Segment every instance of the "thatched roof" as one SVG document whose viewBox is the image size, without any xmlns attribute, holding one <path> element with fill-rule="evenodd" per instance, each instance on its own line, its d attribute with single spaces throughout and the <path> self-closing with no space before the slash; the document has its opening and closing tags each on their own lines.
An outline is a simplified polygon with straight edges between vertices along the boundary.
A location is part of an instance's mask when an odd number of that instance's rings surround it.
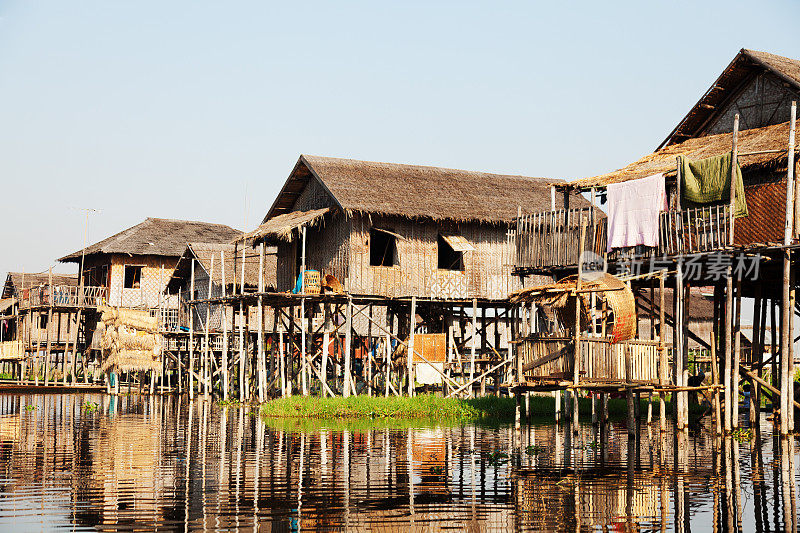
<svg viewBox="0 0 800 533">
<path fill-rule="evenodd" d="M 569 184 L 577 188 L 603 187 L 611 183 L 617 183 L 645 177 L 657 173 L 664 173 L 669 177 L 675 177 L 676 159 L 679 154 L 696 160 L 728 153 L 732 150 L 732 133 L 724 133 L 690 139 L 680 143 L 667 146 L 645 156 L 621 169 L 594 177 L 575 180 Z M 754 170 L 761 168 L 770 169 L 785 169 L 787 157 L 789 122 L 786 123 L 740 131 L 738 138 L 739 161 L 743 171 Z M 782 150 L 782 153 L 773 153 L 753 155 L 746 155 L 747 152 L 755 152 L 764 150 Z"/>
<path fill-rule="evenodd" d="M 473 221 L 492 223 L 505 223 L 515 219 L 519 206 L 525 214 L 550 209 L 551 201 L 550 185 L 564 181 L 513 175 L 504 175 L 434 167 L 302 155 L 263 222 L 296 210 L 295 203 L 310 180 L 317 180 L 330 195 L 332 204 L 347 213 L 357 212 L 438 220 Z M 590 205 L 581 197 L 575 197 L 575 205 Z"/>
<path fill-rule="evenodd" d="M 9 309 L 13 307 L 13 305 L 17 302 L 16 298 L 10 297 L 8 298 L 4 298 L 0 299 L 0 313 L 3 313 Z"/>
<path fill-rule="evenodd" d="M 307 211 L 295 211 L 277 216 L 268 220 L 251 232 L 243 234 L 234 239 L 234 242 L 251 241 L 258 241 L 264 239 L 281 239 L 286 241 L 290 241 L 294 230 L 303 226 L 313 226 L 320 222 L 324 216 L 331 209 L 326 207 Z"/>
<path fill-rule="evenodd" d="M 680 142 L 688 138 L 700 135 L 712 117 L 724 107 L 724 102 L 736 95 L 742 84 L 754 76 L 766 71 L 776 76 L 788 87 L 800 92 L 800 61 L 766 52 L 745 49 L 741 50 L 706 92 L 663 142 L 659 146 L 659 148 Z"/>
<path fill-rule="evenodd" d="M 9 298 L 15 295 L 17 291 L 29 288 L 48 284 L 49 280 L 49 272 L 29 273 L 15 272 L 9 272 L 6 279 L 2 294 L 2 298 Z M 53 286 L 78 286 L 78 279 L 77 275 L 54 274 L 53 273 L 52 278 Z"/>
<path fill-rule="evenodd" d="M 599 277 L 582 280 L 581 289 L 583 291 L 591 289 L 597 297 L 599 307 L 605 301 L 612 313 L 608 319 L 612 343 L 631 339 L 635 336 L 637 315 L 634 295 L 630 287 L 614 275 L 606 273 Z M 560 321 L 569 328 L 574 327 L 577 283 L 577 276 L 572 275 L 550 284 L 529 287 L 510 294 L 509 298 L 513 303 L 532 302 L 552 308 L 558 316 Z M 585 331 L 589 325 L 590 293 L 584 292 L 579 294 L 581 302 L 581 317 L 580 321 L 581 331 Z"/>
<path fill-rule="evenodd" d="M 86 248 L 85 255 L 102 254 L 155 255 L 179 258 L 189 242 L 228 243 L 242 232 L 226 225 L 203 222 L 154 218 L 147 218 L 143 222 L 105 239 Z M 82 249 L 59 259 L 62 262 L 80 262 Z"/>
<path fill-rule="evenodd" d="M 189 243 L 179 260 L 168 284 L 168 289 L 172 292 L 176 292 L 182 288 L 188 288 L 191 272 L 191 260 L 196 259 L 195 275 L 209 275 L 213 272 L 212 280 L 216 283 L 222 283 L 222 271 L 220 263 L 220 253 L 224 253 L 225 263 L 226 285 L 231 287 L 235 275 L 238 286 L 241 276 L 241 260 L 242 246 L 237 247 L 233 244 L 201 243 Z M 256 289 L 258 285 L 259 255 L 258 250 L 250 246 L 244 246 L 245 256 L 245 288 Z M 277 283 L 277 247 L 266 247 L 265 252 L 264 284 L 266 288 L 275 288 Z M 236 253 L 236 260 L 234 263 L 234 253 Z"/>
</svg>

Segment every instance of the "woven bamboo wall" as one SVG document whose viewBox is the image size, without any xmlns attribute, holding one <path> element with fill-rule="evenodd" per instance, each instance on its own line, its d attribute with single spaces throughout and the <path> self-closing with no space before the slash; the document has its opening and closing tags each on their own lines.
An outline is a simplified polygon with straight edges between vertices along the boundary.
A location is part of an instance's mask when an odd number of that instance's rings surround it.
<svg viewBox="0 0 800 533">
<path fill-rule="evenodd" d="M 165 289 L 171 274 L 177 263 L 177 258 L 158 256 L 130 256 L 114 254 L 110 258 L 110 271 L 108 304 L 112 306 L 153 308 L 159 306 L 159 296 Z M 124 265 L 135 265 L 142 266 L 140 289 L 124 288 Z M 161 269 L 163 264 L 163 274 Z"/>
<path fill-rule="evenodd" d="M 504 298 L 510 291 L 518 289 L 518 280 L 511 277 L 512 250 L 507 241 L 507 227 L 465 223 L 461 224 L 429 221 L 414 221 L 399 217 L 355 215 L 352 221 L 352 231 L 349 250 L 350 256 L 350 271 L 345 287 L 352 293 L 394 297 L 399 296 L 411 296 L 441 298 Z M 464 271 L 441 270 L 437 268 L 437 241 L 440 233 L 453 233 L 462 235 L 475 247 L 474 251 L 464 253 Z M 373 226 L 395 232 L 404 238 L 396 240 L 398 265 L 390 267 L 370 266 L 369 245 L 370 230 Z"/>
<path fill-rule="evenodd" d="M 348 246 L 351 224 L 351 220 L 341 215 L 327 218 L 321 225 L 307 229 L 306 242 L 306 268 L 310 270 L 319 270 L 323 275 L 331 274 L 344 283 L 347 275 L 348 255 Z M 302 245 L 298 238 L 289 243 L 283 242 L 278 244 L 277 261 L 277 291 L 288 291 L 295 287 L 298 273 L 296 266 L 297 248 Z"/>
</svg>

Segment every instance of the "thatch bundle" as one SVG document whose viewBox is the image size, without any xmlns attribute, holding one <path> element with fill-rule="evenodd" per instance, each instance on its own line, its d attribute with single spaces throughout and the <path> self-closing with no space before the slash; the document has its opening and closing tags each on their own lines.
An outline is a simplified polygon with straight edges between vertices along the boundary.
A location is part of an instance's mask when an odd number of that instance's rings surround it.
<svg viewBox="0 0 800 533">
<path fill-rule="evenodd" d="M 101 316 L 102 326 L 101 344 L 104 362 L 101 369 L 105 372 L 112 368 L 121 371 L 150 370 L 158 370 L 161 366 L 160 358 L 161 354 L 162 338 L 157 332 L 157 317 L 151 317 L 146 310 L 137 310 L 113 308 L 103 308 Z"/>
<path fill-rule="evenodd" d="M 637 325 L 635 298 L 629 286 L 613 275 L 605 273 L 601 278 L 590 280 L 582 280 L 581 290 L 594 289 L 597 298 L 595 310 L 598 314 L 605 304 L 608 310 L 607 314 L 601 318 L 605 323 L 607 333 L 613 343 L 635 338 Z M 554 284 L 523 289 L 510 295 L 512 303 L 533 302 L 553 310 L 562 324 L 571 329 L 575 326 L 575 317 L 576 297 L 580 297 L 580 330 L 585 331 L 589 329 L 591 306 L 591 292 L 583 292 L 575 296 L 577 276 L 569 276 Z"/>
</svg>

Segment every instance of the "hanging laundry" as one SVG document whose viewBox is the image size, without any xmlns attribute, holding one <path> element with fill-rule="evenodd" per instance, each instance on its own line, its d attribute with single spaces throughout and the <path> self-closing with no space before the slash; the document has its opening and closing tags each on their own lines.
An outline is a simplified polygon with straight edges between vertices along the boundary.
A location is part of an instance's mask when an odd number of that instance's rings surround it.
<svg viewBox="0 0 800 533">
<path fill-rule="evenodd" d="M 730 192 L 732 153 L 728 153 L 724 155 L 693 161 L 683 156 L 678 157 L 682 181 L 681 186 L 681 207 L 685 209 L 697 207 L 704 204 L 715 203 L 728 203 L 730 198 Z M 734 217 L 738 218 L 748 216 L 740 165 L 736 164 Z"/>
<path fill-rule="evenodd" d="M 609 252 L 612 248 L 630 247 L 640 245 L 655 247 L 659 246 L 659 213 L 667 208 L 667 202 L 664 175 L 660 173 L 648 177 L 621 183 L 607 185 L 607 197 L 608 231 L 607 248 Z"/>
</svg>

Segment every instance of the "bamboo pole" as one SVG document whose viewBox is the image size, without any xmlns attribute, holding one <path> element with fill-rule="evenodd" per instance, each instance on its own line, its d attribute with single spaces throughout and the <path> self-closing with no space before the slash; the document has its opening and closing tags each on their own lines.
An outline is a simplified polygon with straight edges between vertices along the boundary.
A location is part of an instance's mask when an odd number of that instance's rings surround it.
<svg viewBox="0 0 800 533">
<path fill-rule="evenodd" d="M 719 323 L 721 304 L 722 287 L 718 282 L 714 287 L 713 319 L 712 326 L 711 359 L 712 384 L 714 387 L 712 394 L 712 405 L 714 416 L 715 435 L 722 435 L 722 417 L 719 393 L 719 360 L 718 356 L 719 352 Z"/>
<path fill-rule="evenodd" d="M 190 292 L 189 315 L 189 368 L 188 376 L 189 380 L 189 399 L 194 400 L 194 304 L 190 302 L 195 299 L 195 259 L 192 257 L 190 271 Z"/>
<path fill-rule="evenodd" d="M 741 296 L 741 279 L 737 276 L 735 283 L 735 303 L 734 326 L 734 337 L 733 341 L 734 347 L 733 367 L 732 374 L 734 378 L 732 385 L 733 388 L 732 393 L 735 412 L 732 422 L 732 428 L 736 429 L 739 425 L 738 419 L 739 391 L 739 372 L 741 353 L 741 307 L 742 303 Z"/>
<path fill-rule="evenodd" d="M 50 365 L 52 341 L 50 333 L 53 313 L 53 298 L 52 275 L 52 267 L 50 266 L 48 274 L 48 285 L 47 289 L 48 297 L 48 305 L 46 331 L 45 330 L 46 340 L 46 348 L 44 358 L 44 385 L 48 387 L 50 374 Z"/>
<path fill-rule="evenodd" d="M 475 372 L 475 364 L 477 344 L 477 299 L 473 299 L 472 312 L 472 328 L 471 351 L 470 365 L 469 382 L 472 384 Z M 469 396 L 474 398 L 474 388 L 470 388 Z"/>
<path fill-rule="evenodd" d="M 239 393 L 239 398 L 240 402 L 244 402 L 247 396 L 246 377 L 246 355 L 244 326 L 245 320 L 244 306 L 245 276 L 245 250 L 243 244 L 241 256 L 240 292 L 239 309 L 239 377 L 238 381 Z"/>
<path fill-rule="evenodd" d="M 581 348 L 580 335 L 581 327 L 580 323 L 581 317 L 581 296 L 575 294 L 575 317 L 574 340 L 573 384 L 576 388 L 579 384 L 581 365 Z M 576 284 L 576 291 L 580 291 L 582 288 L 583 265 L 580 256 L 585 248 L 586 234 L 586 217 L 581 217 L 580 235 L 578 257 L 578 268 Z M 572 392 L 573 412 L 573 431 L 576 435 L 578 430 L 579 410 L 579 395 L 577 390 Z"/>
<path fill-rule="evenodd" d="M 229 341 L 227 317 L 227 305 L 223 302 L 222 308 L 223 344 L 221 358 L 221 367 L 223 372 L 222 379 L 222 387 L 223 401 L 228 401 L 229 391 L 229 365 L 228 361 Z M 222 282 L 222 294 L 223 298 L 227 298 L 227 282 L 224 255 L 224 251 L 220 250 L 220 258 Z"/>
<path fill-rule="evenodd" d="M 407 354 L 408 396 L 413 398 L 414 394 L 414 388 L 415 382 L 413 356 L 414 354 L 414 346 L 416 322 L 416 296 L 412 296 L 410 309 L 409 330 L 409 338 Z"/>
<path fill-rule="evenodd" d="M 264 329 L 264 310 L 263 306 L 264 278 L 263 279 L 265 253 L 263 241 L 259 243 L 259 257 L 258 290 L 259 293 L 257 302 L 258 310 L 258 316 L 257 325 L 258 329 L 257 336 L 257 345 L 256 363 L 258 387 L 258 399 L 260 403 L 265 401 L 265 376 L 262 368 L 264 356 L 264 341 L 263 337 Z"/>
<path fill-rule="evenodd" d="M 208 400 L 210 395 L 211 367 L 211 363 L 210 358 L 213 353 L 210 344 L 210 332 L 211 304 L 209 300 L 206 304 L 205 337 L 204 335 L 205 344 L 203 356 L 203 381 L 204 399 Z M 212 254 L 211 261 L 210 272 L 207 273 L 207 297 L 210 301 L 212 294 L 212 289 L 214 269 L 214 262 L 215 258 Z"/>
<path fill-rule="evenodd" d="M 794 313 L 792 298 L 792 255 L 790 250 L 783 250 L 783 265 L 781 351 L 781 407 L 780 432 L 782 436 L 786 436 L 793 428 L 791 423 L 793 415 L 788 398 L 793 394 L 793 378 L 792 374 L 793 360 L 793 347 L 792 324 Z M 796 102 L 792 101 L 790 117 L 789 146 L 787 164 L 786 206 L 784 236 L 784 245 L 792 244 L 794 213 L 794 161 L 795 155 L 794 151 L 796 112 Z"/>
<path fill-rule="evenodd" d="M 389 333 L 386 333 L 384 339 L 384 362 L 385 366 L 384 381 L 384 387 L 385 389 L 384 394 L 385 398 L 389 396 L 390 383 L 391 379 L 391 341 Z"/>
<path fill-rule="evenodd" d="M 660 368 L 659 377 L 659 382 L 662 387 L 667 386 L 668 368 L 668 358 L 665 343 L 665 312 L 664 308 L 665 304 L 665 273 L 662 271 L 659 277 L 659 295 L 660 299 L 659 308 L 659 364 Z M 665 393 L 666 392 L 659 392 L 659 416 L 660 414 L 659 427 L 661 432 L 666 432 L 666 416 Z"/>
<path fill-rule="evenodd" d="M 329 353 L 330 347 L 330 328 L 331 324 L 330 315 L 330 310 L 328 304 L 323 304 L 323 333 L 321 367 L 321 375 L 324 381 L 327 383 Z M 327 393 L 323 387 L 323 398 Z"/>
<path fill-rule="evenodd" d="M 348 300 L 346 306 L 346 323 L 344 355 L 343 396 L 347 398 L 351 395 L 350 384 L 351 386 L 351 368 L 352 334 L 352 319 L 353 315 L 352 310 L 352 299 L 348 297 Z"/>
<path fill-rule="evenodd" d="M 684 355 L 684 299 L 685 295 L 682 265 L 680 261 L 677 263 L 674 296 L 674 341 L 675 351 L 674 356 L 675 380 L 678 387 L 686 387 L 684 365 L 685 358 Z M 684 417 L 685 412 L 684 408 L 684 404 L 687 400 L 685 393 L 676 393 L 675 398 L 676 419 L 677 429 L 682 430 L 685 428 L 686 421 Z"/>
</svg>

